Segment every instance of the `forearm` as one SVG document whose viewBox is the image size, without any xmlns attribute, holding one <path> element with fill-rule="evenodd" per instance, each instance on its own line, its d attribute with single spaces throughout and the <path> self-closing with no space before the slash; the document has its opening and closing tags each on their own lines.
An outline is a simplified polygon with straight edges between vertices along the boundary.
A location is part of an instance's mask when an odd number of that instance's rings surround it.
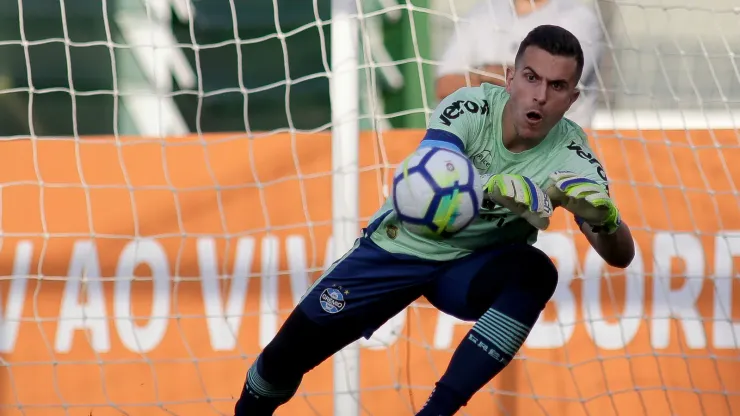
<svg viewBox="0 0 740 416">
<path fill-rule="evenodd" d="M 599 255 L 611 266 L 622 268 L 626 268 L 633 260 L 635 253 L 634 241 L 629 228 L 623 221 L 616 231 L 611 234 L 594 233 L 589 225 L 584 222 L 581 226 L 581 230 Z"/>
</svg>

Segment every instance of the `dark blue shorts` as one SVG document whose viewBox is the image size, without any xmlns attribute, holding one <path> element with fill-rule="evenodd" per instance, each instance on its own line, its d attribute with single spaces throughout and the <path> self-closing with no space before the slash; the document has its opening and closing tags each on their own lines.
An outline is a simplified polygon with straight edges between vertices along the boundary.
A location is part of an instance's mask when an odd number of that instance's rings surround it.
<svg viewBox="0 0 740 416">
<path fill-rule="evenodd" d="M 480 289 L 482 281 L 487 292 L 494 293 L 497 286 L 513 276 L 498 276 L 492 264 L 507 251 L 524 245 L 510 245 L 473 253 L 463 258 L 450 261 L 432 261 L 406 255 L 390 253 L 377 246 L 369 237 L 378 224 L 370 224 L 356 241 L 352 249 L 336 262 L 311 286 L 299 305 L 302 311 L 314 321 L 320 324 L 348 324 L 367 338 L 385 322 L 423 295 L 439 310 L 463 320 L 475 321 L 487 310 L 490 303 L 483 305 L 471 301 L 470 293 L 474 281 L 479 281 L 474 290 Z"/>
</svg>

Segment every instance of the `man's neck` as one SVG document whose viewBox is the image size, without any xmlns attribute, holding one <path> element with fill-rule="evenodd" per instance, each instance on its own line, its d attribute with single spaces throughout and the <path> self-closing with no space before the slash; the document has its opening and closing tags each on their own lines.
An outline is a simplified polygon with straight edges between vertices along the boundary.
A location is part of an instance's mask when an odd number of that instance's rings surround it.
<svg viewBox="0 0 740 416">
<path fill-rule="evenodd" d="M 538 139 L 525 139 L 519 136 L 516 131 L 513 120 L 513 116 L 511 113 L 510 101 L 504 105 L 501 122 L 502 126 L 502 141 L 505 148 L 513 153 L 520 153 L 535 147 L 545 140 L 544 138 Z"/>
</svg>

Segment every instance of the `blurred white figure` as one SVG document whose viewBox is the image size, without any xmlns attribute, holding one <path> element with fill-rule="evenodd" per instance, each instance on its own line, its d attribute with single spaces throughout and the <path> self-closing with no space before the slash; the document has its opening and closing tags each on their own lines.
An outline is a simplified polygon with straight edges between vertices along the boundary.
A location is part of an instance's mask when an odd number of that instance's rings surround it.
<svg viewBox="0 0 740 416">
<path fill-rule="evenodd" d="M 484 82 L 500 85 L 504 83 L 504 67 L 513 66 L 519 44 L 529 31 L 542 24 L 550 24 L 563 27 L 575 35 L 579 40 L 584 53 L 584 67 L 581 79 L 581 95 L 565 116 L 585 128 L 589 128 L 596 109 L 597 81 L 595 64 L 600 60 L 603 36 L 602 27 L 593 9 L 578 0 L 480 0 L 461 20 L 451 34 L 436 74 L 436 95 L 440 100 L 460 88 L 468 85 L 477 86 Z M 469 73 L 470 83 L 465 77 Z"/>
</svg>

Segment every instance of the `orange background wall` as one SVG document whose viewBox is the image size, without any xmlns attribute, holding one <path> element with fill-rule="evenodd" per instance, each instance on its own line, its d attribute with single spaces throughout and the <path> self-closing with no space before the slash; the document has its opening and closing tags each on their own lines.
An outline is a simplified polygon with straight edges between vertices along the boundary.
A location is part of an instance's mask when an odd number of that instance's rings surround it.
<svg viewBox="0 0 740 416">
<path fill-rule="evenodd" d="M 245 371 L 306 288 L 327 264 L 331 217 L 331 139 L 329 134 L 282 134 L 257 137 L 225 134 L 157 140 L 126 138 L 117 142 L 109 138 L 16 140 L 0 143 L 1 223 L 3 235 L 0 253 L 0 354 L 7 365 L 0 375 L 0 415 L 62 415 L 67 405 L 72 415 L 158 414 L 201 415 L 228 413 L 241 389 Z M 606 268 L 562 212 L 538 243 L 556 260 L 561 271 L 561 287 L 516 361 L 491 385 L 503 393 L 480 392 L 465 409 L 470 415 L 515 414 L 538 415 L 724 415 L 740 411 L 740 311 L 737 258 L 740 254 L 740 198 L 735 183 L 740 177 L 740 153 L 736 131 L 649 132 L 599 131 L 592 142 L 612 182 L 611 190 L 638 243 L 639 256 L 627 272 Z M 368 415 L 409 415 L 422 404 L 470 325 L 439 314 L 422 300 L 377 333 L 361 352 L 361 402 Z M 396 164 L 417 145 L 420 131 L 391 131 L 380 136 L 368 133 L 361 139 L 361 215 L 366 220 L 380 204 L 382 185 Z M 278 415 L 332 414 L 332 367 L 329 361 L 306 376 L 298 396 Z"/>
</svg>

